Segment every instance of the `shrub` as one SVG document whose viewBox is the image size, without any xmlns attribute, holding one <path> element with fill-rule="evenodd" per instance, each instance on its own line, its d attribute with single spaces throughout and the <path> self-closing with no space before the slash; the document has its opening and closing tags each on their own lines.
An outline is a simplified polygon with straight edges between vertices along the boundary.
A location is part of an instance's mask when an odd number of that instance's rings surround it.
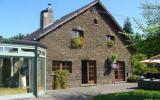
<svg viewBox="0 0 160 100">
<path fill-rule="evenodd" d="M 67 83 L 69 72 L 66 70 L 59 69 L 61 70 L 56 70 L 55 73 L 55 87 L 56 89 L 60 88 L 64 88 L 63 89 L 67 87 Z"/>
<path fill-rule="evenodd" d="M 110 47 L 114 46 L 114 41 L 113 40 L 110 40 L 106 41 L 106 43 L 107 47 L 112 48 Z"/>
<path fill-rule="evenodd" d="M 84 43 L 84 38 L 82 37 L 75 37 L 71 39 L 71 47 L 74 48 L 81 48 Z"/>
<path fill-rule="evenodd" d="M 127 80 L 127 82 L 137 82 L 139 79 L 140 78 L 136 75 L 131 75 Z"/>
<path fill-rule="evenodd" d="M 158 73 L 159 72 L 157 67 L 150 67 L 152 68 L 148 68 L 146 73 Z"/>
</svg>

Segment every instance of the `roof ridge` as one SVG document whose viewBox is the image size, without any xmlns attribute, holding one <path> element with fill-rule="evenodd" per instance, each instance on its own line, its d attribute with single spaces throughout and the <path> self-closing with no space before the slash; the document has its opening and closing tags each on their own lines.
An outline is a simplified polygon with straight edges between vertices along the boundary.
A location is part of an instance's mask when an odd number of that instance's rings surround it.
<svg viewBox="0 0 160 100">
<path fill-rule="evenodd" d="M 31 40 L 35 40 L 39 38 L 44 35 L 44 34 L 50 32 L 48 31 L 52 30 L 62 24 L 71 19 L 76 15 L 77 15 L 82 12 L 88 8 L 89 8 L 94 5 L 98 3 L 100 0 L 95 0 L 91 2 L 92 3 L 86 4 L 86 5 L 82 7 L 67 14 L 63 16 L 59 19 L 58 19 L 52 23 L 52 24 L 47 27 L 43 29 L 39 29 L 33 32 L 27 37 L 24 39 L 29 40 L 27 39 Z M 42 34 L 37 34 L 40 32 L 44 33 Z"/>
<path fill-rule="evenodd" d="M 84 6 L 74 11 L 70 12 L 70 13 L 63 16 L 59 19 L 57 20 L 47 27 L 43 29 L 40 29 L 32 33 L 28 36 L 29 37 L 25 39 L 30 40 L 36 40 L 40 38 L 45 35 L 51 31 L 55 29 L 59 26 L 65 23 L 73 18 L 77 16 L 91 7 L 97 4 L 101 4 L 100 5 L 108 14 L 112 21 L 114 21 L 114 22 L 121 31 L 123 31 L 123 30 L 118 23 L 111 14 L 105 7 L 101 2 L 100 0 L 95 0 L 91 2 L 92 3 L 87 4 Z"/>
</svg>

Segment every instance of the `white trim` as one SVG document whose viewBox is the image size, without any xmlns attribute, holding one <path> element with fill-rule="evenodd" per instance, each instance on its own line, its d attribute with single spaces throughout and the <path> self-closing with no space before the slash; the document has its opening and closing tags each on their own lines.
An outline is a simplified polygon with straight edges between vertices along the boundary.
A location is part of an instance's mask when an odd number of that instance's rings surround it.
<svg viewBox="0 0 160 100">
<path fill-rule="evenodd" d="M 26 94 L 28 93 L 24 94 L 18 94 L 10 95 L 6 95 L 0 96 L 0 99 L 3 100 L 7 100 L 20 99 L 31 98 L 35 98 L 33 94 L 31 93 Z"/>
<path fill-rule="evenodd" d="M 34 46 L 35 48 L 35 46 L 21 45 L 19 45 L 15 44 L 17 45 L 13 44 L 0 44 L 0 47 L 2 47 L 2 52 L 0 52 L 0 56 L 10 56 L 23 57 L 21 56 L 26 57 L 34 57 L 35 56 L 34 52 L 24 52 L 20 49 L 31 49 L 35 50 Z M 18 52 L 8 52 L 3 49 L 7 47 L 12 48 L 17 48 L 18 50 Z"/>
<path fill-rule="evenodd" d="M 44 91 L 46 92 L 47 90 L 47 82 L 46 84 L 47 80 L 46 71 L 47 71 L 46 68 L 46 53 L 45 56 L 45 85 L 44 83 L 45 87 Z"/>
</svg>

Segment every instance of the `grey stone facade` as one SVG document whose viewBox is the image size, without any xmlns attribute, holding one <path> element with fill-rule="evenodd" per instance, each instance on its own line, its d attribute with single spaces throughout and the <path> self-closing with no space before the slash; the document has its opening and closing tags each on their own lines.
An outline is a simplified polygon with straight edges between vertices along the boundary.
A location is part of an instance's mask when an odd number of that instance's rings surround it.
<svg viewBox="0 0 160 100">
<path fill-rule="evenodd" d="M 40 38 L 39 38 L 38 42 L 39 41 L 48 47 L 47 50 L 47 66 L 46 64 L 47 70 L 47 89 L 52 89 L 53 82 L 52 69 L 52 62 L 53 60 L 60 61 L 72 61 L 72 72 L 70 75 L 68 86 L 71 87 L 81 86 L 82 82 L 81 67 L 81 61 L 84 60 L 96 60 L 96 64 L 97 70 L 96 69 L 97 77 L 97 84 L 106 84 L 113 83 L 114 81 L 114 71 L 112 70 L 110 74 L 105 74 L 104 68 L 105 66 L 105 62 L 109 56 L 113 53 L 117 53 L 119 57 L 117 61 L 125 61 L 125 75 L 127 79 L 127 73 L 130 72 L 130 60 L 131 54 L 127 48 L 125 48 L 125 41 L 122 35 L 120 35 L 119 30 L 116 25 L 112 22 L 108 16 L 103 13 L 97 13 L 93 12 L 93 7 L 92 7 L 82 13 L 61 25 L 55 29 L 51 31 L 44 36 Z M 70 33 L 73 29 L 80 29 L 84 31 L 84 44 L 82 48 L 74 49 L 70 48 L 71 42 L 71 37 Z M 115 36 L 115 46 L 111 48 L 109 48 L 105 45 L 106 39 L 106 35 L 111 35 Z M 98 4 L 94 6 L 95 7 L 99 10 L 102 10 L 101 9 Z M 94 24 L 94 19 L 97 19 L 98 23 L 99 24 Z"/>
</svg>

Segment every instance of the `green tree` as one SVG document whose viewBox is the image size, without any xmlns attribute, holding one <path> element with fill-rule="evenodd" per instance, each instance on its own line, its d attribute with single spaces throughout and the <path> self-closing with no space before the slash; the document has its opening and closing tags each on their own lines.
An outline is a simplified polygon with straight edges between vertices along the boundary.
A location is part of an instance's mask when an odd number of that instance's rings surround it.
<svg viewBox="0 0 160 100">
<path fill-rule="evenodd" d="M 21 33 L 19 33 L 19 34 L 12 37 L 9 39 L 20 40 L 21 40 L 28 36 L 28 34 L 25 35 Z"/>
<path fill-rule="evenodd" d="M 149 25 L 154 25 L 160 22 L 160 2 L 157 1 L 153 2 L 149 2 L 149 0 L 145 0 L 147 1 L 143 3 L 142 4 L 140 8 L 142 9 L 142 14 L 145 20 L 146 20 L 146 24 Z"/>
<path fill-rule="evenodd" d="M 136 48 L 139 53 L 142 53 L 147 55 L 148 57 L 159 54 L 160 52 L 160 3 L 156 2 L 158 3 L 150 3 L 146 2 L 141 5 L 142 13 L 143 18 L 144 16 L 145 22 L 143 24 L 138 22 L 137 24 L 139 28 L 140 29 L 142 30 L 144 34 L 142 35 L 140 40 L 136 41 Z"/>
<path fill-rule="evenodd" d="M 133 33 L 132 25 L 129 18 L 127 17 L 126 21 L 125 19 L 123 30 L 127 33 Z"/>
<path fill-rule="evenodd" d="M 132 71 L 133 74 L 135 75 L 139 75 L 143 73 L 146 73 L 148 69 L 147 68 L 146 64 L 139 62 L 148 58 L 147 57 L 147 56 L 143 54 L 137 53 L 139 54 L 134 54 L 131 59 Z"/>
<path fill-rule="evenodd" d="M 0 34 L 0 39 L 4 39 L 3 38 Z"/>
</svg>

